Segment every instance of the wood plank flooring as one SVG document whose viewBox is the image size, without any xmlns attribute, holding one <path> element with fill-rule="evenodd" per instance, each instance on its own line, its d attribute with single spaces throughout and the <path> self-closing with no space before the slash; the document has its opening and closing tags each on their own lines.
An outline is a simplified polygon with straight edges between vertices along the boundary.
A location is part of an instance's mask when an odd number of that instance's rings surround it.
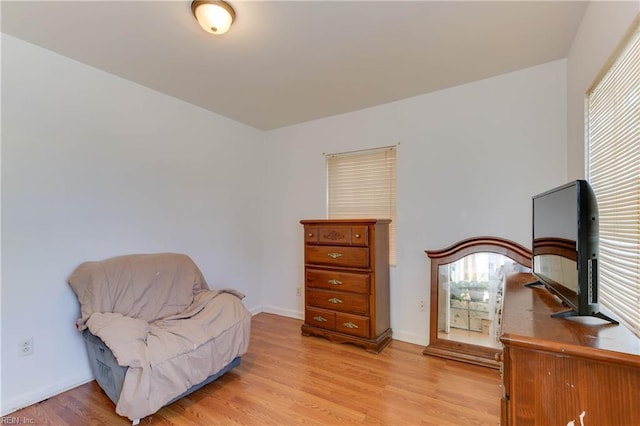
<svg viewBox="0 0 640 426">
<path fill-rule="evenodd" d="M 262 313 L 253 318 L 250 348 L 239 367 L 212 383 L 141 421 L 141 425 L 287 425 L 291 424 L 330 425 L 362 424 L 373 425 L 498 425 L 500 406 L 499 374 L 496 370 L 422 355 L 423 347 L 395 340 L 377 356 L 352 345 L 336 344 L 321 338 L 300 336 L 300 320 Z M 131 425 L 130 421 L 115 414 L 115 406 L 95 383 L 91 382 L 9 415 L 36 425 Z"/>
</svg>

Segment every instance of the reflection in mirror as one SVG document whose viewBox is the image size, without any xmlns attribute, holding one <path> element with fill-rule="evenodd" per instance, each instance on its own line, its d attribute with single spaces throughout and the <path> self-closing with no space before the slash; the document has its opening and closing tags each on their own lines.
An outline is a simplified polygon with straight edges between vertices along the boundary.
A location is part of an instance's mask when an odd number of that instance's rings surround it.
<svg viewBox="0 0 640 426">
<path fill-rule="evenodd" d="M 440 265 L 438 277 L 440 289 L 439 299 L 438 334 L 439 338 L 495 348 L 500 348 L 499 335 L 499 322 L 502 305 L 503 287 L 503 281 L 506 274 L 513 272 L 528 272 L 528 268 L 503 255 L 489 252 L 480 252 L 468 255 L 452 263 Z"/>
<path fill-rule="evenodd" d="M 578 257 L 576 241 L 568 239 L 551 237 L 535 238 L 533 242 L 533 270 L 537 275 L 545 277 L 548 282 L 557 283 L 557 285 L 565 287 L 572 291 L 577 303 L 578 281 L 578 272 L 577 261 Z"/>
</svg>

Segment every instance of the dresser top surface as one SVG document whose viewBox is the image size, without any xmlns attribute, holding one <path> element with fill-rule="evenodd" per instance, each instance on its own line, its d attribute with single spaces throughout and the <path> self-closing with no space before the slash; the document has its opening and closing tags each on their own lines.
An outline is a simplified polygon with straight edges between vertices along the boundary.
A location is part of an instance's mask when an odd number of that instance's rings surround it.
<svg viewBox="0 0 640 426">
<path fill-rule="evenodd" d="M 380 224 L 389 223 L 392 221 L 389 219 L 359 218 L 357 219 L 305 219 L 300 221 L 301 224 L 317 224 L 315 225 L 329 224 L 327 225 L 334 224 L 346 225 L 353 224 Z"/>
<path fill-rule="evenodd" d="M 640 365 L 640 339 L 624 326 L 613 324 L 601 319 L 590 317 L 552 318 L 551 314 L 568 310 L 552 293 L 542 286 L 527 287 L 523 285 L 537 280 L 533 275 L 525 273 L 511 275 L 507 279 L 503 311 L 501 340 L 506 343 L 563 352 L 606 358 L 620 358 L 620 361 Z M 615 317 L 603 308 L 603 313 Z"/>
</svg>

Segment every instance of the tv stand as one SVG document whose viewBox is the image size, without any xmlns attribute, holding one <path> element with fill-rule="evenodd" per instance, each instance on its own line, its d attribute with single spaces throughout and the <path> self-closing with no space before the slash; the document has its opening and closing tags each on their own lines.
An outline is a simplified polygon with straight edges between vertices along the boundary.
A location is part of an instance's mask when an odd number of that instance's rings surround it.
<svg viewBox="0 0 640 426">
<path fill-rule="evenodd" d="M 552 293 L 536 286 L 528 289 L 523 285 L 535 279 L 530 273 L 510 275 L 506 278 L 500 341 L 504 344 L 503 353 L 497 357 L 502 363 L 503 376 L 501 422 L 502 426 L 525 425 L 552 425 L 580 424 L 583 416 L 585 425 L 640 425 L 640 411 L 636 403 L 640 400 L 640 339 L 623 325 L 613 326 L 607 323 L 596 325 L 584 318 L 578 318 L 574 321 L 559 321 L 550 316 L 566 309 Z"/>
<path fill-rule="evenodd" d="M 580 314 L 571 308 L 570 310 L 559 312 L 552 313 L 550 317 L 557 318 L 564 318 L 571 317 L 586 316 L 595 317 L 606 321 L 611 323 L 615 325 L 619 325 L 619 322 L 608 316 L 600 312 L 588 314 Z M 524 283 L 524 287 L 531 288 L 545 285 L 540 281 L 536 281 L 525 284 Z M 562 302 L 564 306 L 568 306 Z"/>
<path fill-rule="evenodd" d="M 567 311 L 557 312 L 551 315 L 551 317 L 556 318 L 563 318 L 581 316 L 586 316 L 595 317 L 609 322 L 615 325 L 619 325 L 619 322 L 604 314 L 600 312 L 583 315 L 578 314 L 575 310 L 568 310 Z"/>
<path fill-rule="evenodd" d="M 540 286 L 544 286 L 544 284 L 542 282 L 538 281 L 533 281 L 535 282 L 531 282 L 524 285 L 526 287 L 531 288 Z"/>
</svg>

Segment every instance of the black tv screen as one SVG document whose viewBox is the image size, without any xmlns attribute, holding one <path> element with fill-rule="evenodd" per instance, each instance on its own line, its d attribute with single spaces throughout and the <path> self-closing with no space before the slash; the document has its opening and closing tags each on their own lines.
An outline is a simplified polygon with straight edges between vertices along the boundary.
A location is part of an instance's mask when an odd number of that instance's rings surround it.
<svg viewBox="0 0 640 426">
<path fill-rule="evenodd" d="M 598 210 L 596 197 L 589 183 L 583 180 L 577 180 L 533 197 L 533 272 L 537 279 L 562 300 L 572 311 L 574 315 L 592 315 L 599 313 L 598 294 L 598 261 L 599 239 Z"/>
</svg>

